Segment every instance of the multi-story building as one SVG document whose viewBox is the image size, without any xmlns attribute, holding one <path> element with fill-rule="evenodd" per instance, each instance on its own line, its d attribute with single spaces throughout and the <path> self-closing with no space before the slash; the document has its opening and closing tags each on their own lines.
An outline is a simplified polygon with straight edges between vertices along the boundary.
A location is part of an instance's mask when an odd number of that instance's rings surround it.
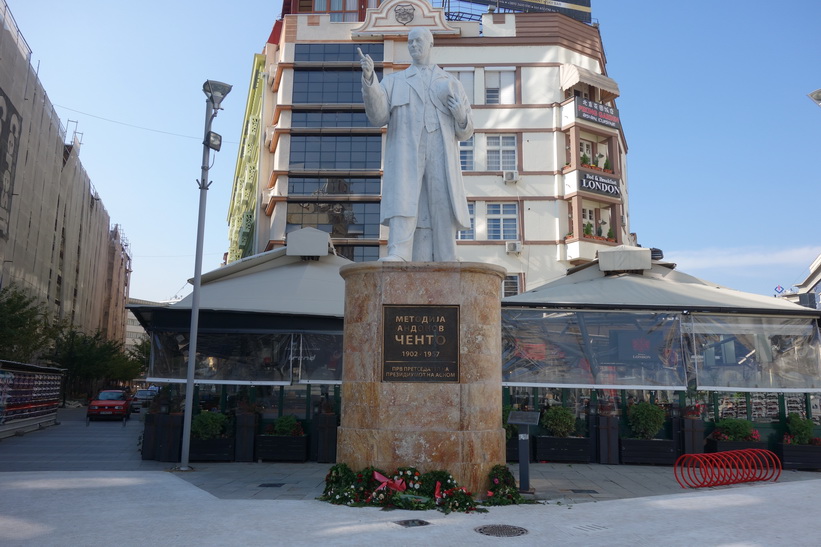
<svg viewBox="0 0 821 547">
<path fill-rule="evenodd" d="M 119 226 L 111 226 L 110 218 L 80 161 L 78 138 L 66 139 L 66 133 L 31 63 L 31 52 L 4 1 L 0 0 L 0 52 L 0 205 L 0 287 L 16 286 L 45 304 L 54 317 L 65 320 L 76 329 L 91 333 L 101 331 L 107 338 L 120 342 L 125 340 L 125 310 L 131 269 L 128 245 Z"/>
<path fill-rule="evenodd" d="M 598 249 L 636 242 L 629 228 L 626 145 L 616 104 L 620 88 L 606 73 L 606 60 L 598 26 L 569 16 L 559 13 L 501 13 L 497 10 L 473 16 L 428 4 L 425 0 L 371 2 L 369 10 L 316 0 L 312 2 L 287 2 L 262 52 L 254 58 L 245 126 L 229 215 L 230 239 L 228 262 L 284 245 L 287 232 L 307 225 L 329 232 L 337 252 L 355 261 L 375 260 L 383 253 L 388 231 L 379 222 L 381 181 L 385 129 L 369 126 L 362 103 L 358 49 L 375 59 L 378 77 L 407 68 L 411 60 L 406 47 L 408 31 L 415 25 L 427 26 L 435 35 L 434 62 L 460 78 L 472 103 L 475 132 L 470 140 L 461 143 L 461 160 L 473 228 L 457 233 L 460 260 L 497 263 L 509 271 L 504 290 L 507 295 L 531 289 L 565 273 L 566 268 L 594 260 Z"/>
</svg>

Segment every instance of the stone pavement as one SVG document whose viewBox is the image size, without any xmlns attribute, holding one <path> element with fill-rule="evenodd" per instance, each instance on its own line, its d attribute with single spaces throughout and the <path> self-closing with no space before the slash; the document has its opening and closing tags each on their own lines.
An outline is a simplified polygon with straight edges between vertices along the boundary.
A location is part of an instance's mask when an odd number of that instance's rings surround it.
<svg viewBox="0 0 821 547">
<path fill-rule="evenodd" d="M 542 504 L 489 509 L 489 513 L 466 515 L 340 507 L 317 501 L 329 464 L 241 463 L 196 463 L 190 472 L 169 472 L 173 464 L 141 460 L 138 447 L 141 424 L 137 416 L 127 424 L 96 422 L 86 426 L 81 411 L 60 410 L 60 425 L 0 441 L 0 545 L 166 545 L 352 545 L 367 542 L 424 542 L 430 545 L 494 544 L 539 545 L 556 542 L 594 542 L 604 545 L 818 545 L 821 523 L 814 515 L 821 501 L 821 473 L 785 471 L 778 483 L 760 483 L 687 491 L 676 484 L 671 467 L 559 464 L 530 464 L 530 482 Z M 482 535 L 475 528 L 487 525 L 519 526 L 528 532 L 523 536 L 504 538 Z M 421 519 L 431 524 L 407 528 L 395 523 L 408 519 Z"/>
</svg>

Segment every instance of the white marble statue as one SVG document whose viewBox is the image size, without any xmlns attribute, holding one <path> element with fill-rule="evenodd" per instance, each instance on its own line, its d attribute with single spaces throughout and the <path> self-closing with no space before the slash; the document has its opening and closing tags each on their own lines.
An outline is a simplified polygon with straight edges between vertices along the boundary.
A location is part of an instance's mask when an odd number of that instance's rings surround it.
<svg viewBox="0 0 821 547">
<path fill-rule="evenodd" d="M 374 61 L 360 51 L 364 103 L 369 121 L 376 126 L 387 125 L 387 134 L 381 207 L 381 223 L 389 227 L 388 254 L 381 261 L 402 261 L 441 262 L 457 260 L 455 239 L 457 230 L 470 228 L 470 220 L 460 166 L 459 143 L 474 134 L 469 101 L 461 84 L 457 79 L 430 61 L 434 37 L 427 28 L 415 27 L 408 34 L 408 47 L 413 64 L 403 71 L 386 75 L 380 83 L 374 76 Z"/>
</svg>

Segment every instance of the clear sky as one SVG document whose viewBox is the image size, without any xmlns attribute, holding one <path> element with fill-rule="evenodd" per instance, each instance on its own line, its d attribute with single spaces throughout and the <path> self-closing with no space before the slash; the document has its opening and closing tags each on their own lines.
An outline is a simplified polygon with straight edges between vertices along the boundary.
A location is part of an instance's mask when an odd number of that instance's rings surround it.
<svg viewBox="0 0 821 547">
<path fill-rule="evenodd" d="M 617 100 L 628 146 L 629 205 L 632 229 L 643 247 L 657 247 L 684 272 L 742 291 L 771 295 L 778 284 L 787 288 L 808 276 L 810 263 L 821 253 L 821 239 L 814 225 L 820 197 L 817 144 L 821 135 L 821 110 L 806 95 L 821 86 L 821 43 L 818 39 L 821 1 L 797 0 L 784 7 L 770 0 L 723 0 L 719 2 L 672 2 L 653 0 L 593 0 L 593 18 L 598 20 L 606 52 L 608 75 L 618 82 L 622 96 Z M 280 0 L 245 0 L 234 2 L 177 0 L 130 2 L 106 0 L 5 0 L 32 52 L 32 62 L 68 132 L 82 132 L 81 160 L 114 223 L 121 225 L 130 244 L 133 260 L 131 297 L 160 301 L 191 292 L 186 280 L 193 276 L 205 106 L 202 83 L 209 78 L 234 85 L 211 129 L 223 135 L 223 149 L 214 155 L 207 209 L 203 272 L 217 268 L 227 247 L 227 212 L 254 53 L 260 53 L 282 8 Z"/>
</svg>

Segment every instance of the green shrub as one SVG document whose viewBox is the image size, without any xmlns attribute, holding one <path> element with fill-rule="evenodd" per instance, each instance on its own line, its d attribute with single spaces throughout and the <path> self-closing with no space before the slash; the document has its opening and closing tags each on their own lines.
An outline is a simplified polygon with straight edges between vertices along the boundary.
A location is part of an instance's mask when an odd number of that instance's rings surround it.
<svg viewBox="0 0 821 547">
<path fill-rule="evenodd" d="M 279 436 L 303 436 L 304 432 L 301 424 L 294 415 L 285 415 L 278 418 L 274 423 L 273 434 Z"/>
<path fill-rule="evenodd" d="M 573 411 L 568 408 L 560 406 L 552 406 L 544 414 L 542 418 L 542 425 L 551 432 L 552 435 L 558 437 L 568 437 L 576 430 L 576 420 Z"/>
<path fill-rule="evenodd" d="M 221 437 L 225 435 L 228 427 L 228 417 L 224 414 L 217 412 L 202 412 L 192 417 L 191 432 L 191 437 L 201 440 L 207 440 Z"/>
<path fill-rule="evenodd" d="M 716 422 L 716 426 L 713 435 L 714 439 L 722 441 L 755 441 L 759 440 L 759 435 L 757 431 L 753 429 L 752 423 L 744 419 L 734 418 L 726 418 Z"/>
<path fill-rule="evenodd" d="M 803 445 L 810 444 L 812 437 L 814 424 L 812 420 L 801 418 L 799 414 L 793 412 L 789 414 L 787 421 L 787 426 L 789 433 L 792 437 L 792 443 Z"/>
<path fill-rule="evenodd" d="M 666 417 L 664 409 L 648 402 L 640 402 L 628 408 L 628 422 L 633 433 L 638 437 L 644 439 L 652 439 L 663 427 Z"/>
</svg>

